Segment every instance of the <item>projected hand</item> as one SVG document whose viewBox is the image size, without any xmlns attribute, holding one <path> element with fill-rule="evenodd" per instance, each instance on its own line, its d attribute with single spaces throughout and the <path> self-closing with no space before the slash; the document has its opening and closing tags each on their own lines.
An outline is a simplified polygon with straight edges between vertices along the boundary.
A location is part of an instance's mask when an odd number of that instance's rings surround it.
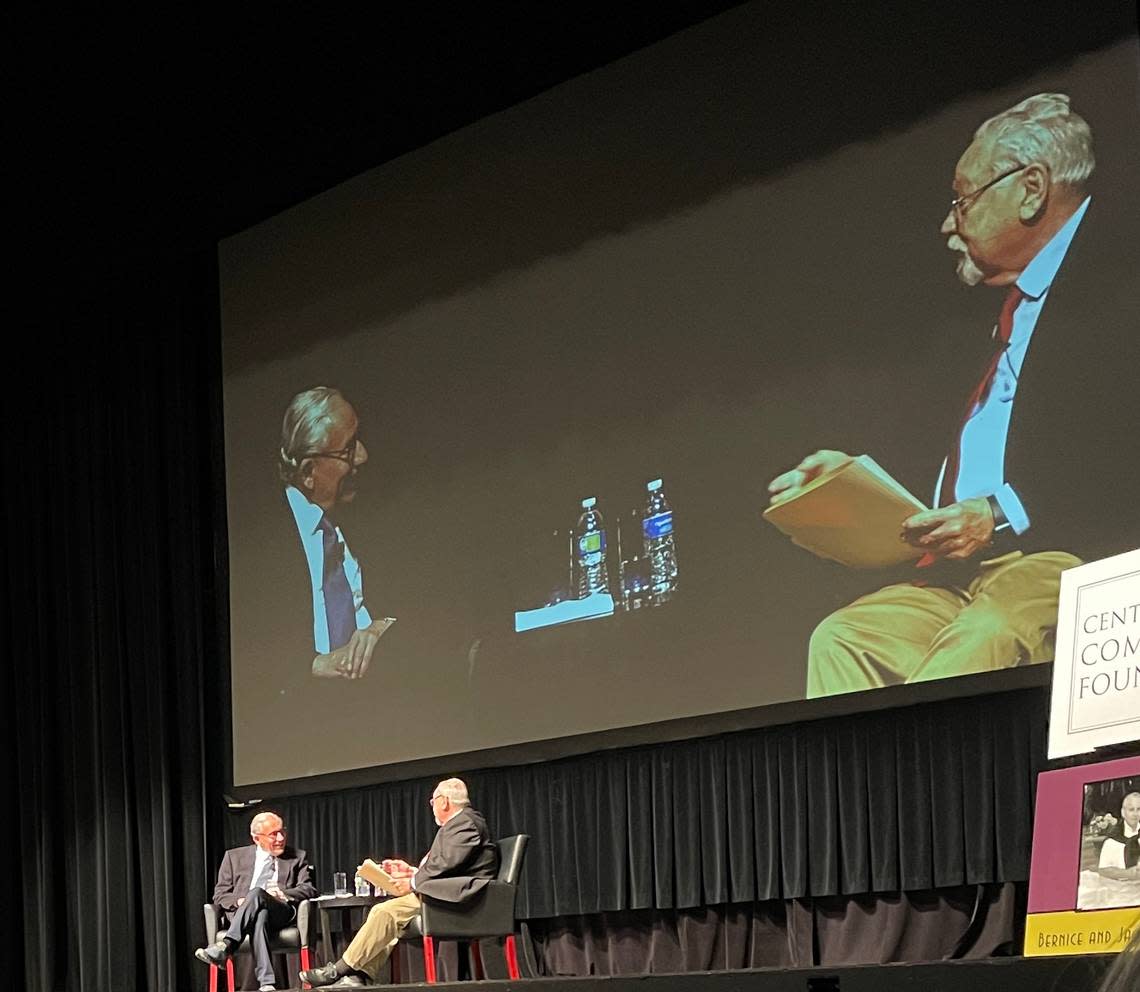
<svg viewBox="0 0 1140 992">
<path fill-rule="evenodd" d="M 373 653 L 381 635 L 372 626 L 355 631 L 343 650 L 343 654 L 336 668 L 343 676 L 353 679 L 363 677 L 367 672 Z"/>
<path fill-rule="evenodd" d="M 281 902 L 287 902 L 288 900 L 284 893 L 276 883 L 266 886 L 265 891 L 271 896 Z"/>
<path fill-rule="evenodd" d="M 904 541 L 927 552 L 934 559 L 946 558 L 957 560 L 969 558 L 991 544 L 995 526 L 993 513 L 988 500 L 982 497 L 963 500 L 944 507 L 917 513 L 903 522 L 901 536 Z"/>
<path fill-rule="evenodd" d="M 767 487 L 770 497 L 770 503 L 775 504 L 793 495 L 795 491 L 824 473 L 836 469 L 851 460 L 851 456 L 839 451 L 822 449 L 806 457 L 793 469 L 783 473 L 772 480 Z"/>
</svg>

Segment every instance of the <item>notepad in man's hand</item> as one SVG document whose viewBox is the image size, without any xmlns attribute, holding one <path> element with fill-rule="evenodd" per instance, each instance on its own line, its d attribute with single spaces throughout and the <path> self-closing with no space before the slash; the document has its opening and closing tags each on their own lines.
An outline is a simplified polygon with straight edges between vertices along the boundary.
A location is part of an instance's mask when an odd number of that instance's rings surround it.
<svg viewBox="0 0 1140 992">
<path fill-rule="evenodd" d="M 763 512 L 764 518 L 790 537 L 796 544 L 817 555 L 854 568 L 868 568 L 894 565 L 917 559 L 924 553 L 903 541 L 900 536 L 902 521 L 927 508 L 869 456 L 861 455 L 828 472 L 824 473 L 801 488 L 790 490 Z"/>
<path fill-rule="evenodd" d="M 368 881 L 377 888 L 391 895 L 399 895 L 395 882 L 391 875 L 372 859 L 368 858 L 357 868 L 357 874 Z"/>
</svg>

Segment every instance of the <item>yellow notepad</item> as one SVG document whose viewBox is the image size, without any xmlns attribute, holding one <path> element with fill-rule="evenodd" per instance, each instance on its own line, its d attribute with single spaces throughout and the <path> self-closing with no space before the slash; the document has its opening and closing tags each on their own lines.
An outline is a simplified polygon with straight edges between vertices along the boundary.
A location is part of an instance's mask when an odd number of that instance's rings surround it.
<svg viewBox="0 0 1140 992">
<path fill-rule="evenodd" d="M 900 533 L 903 521 L 927 507 L 867 455 L 860 455 L 798 489 L 791 490 L 763 512 L 764 518 L 790 537 L 794 543 L 819 556 L 855 568 L 884 567 L 918 559 L 924 553 L 901 540 Z"/>
</svg>

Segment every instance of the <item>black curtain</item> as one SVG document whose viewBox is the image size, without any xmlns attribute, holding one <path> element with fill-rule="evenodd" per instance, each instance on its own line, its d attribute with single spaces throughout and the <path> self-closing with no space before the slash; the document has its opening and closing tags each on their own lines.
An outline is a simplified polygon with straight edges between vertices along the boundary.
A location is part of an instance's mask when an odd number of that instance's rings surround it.
<svg viewBox="0 0 1140 992">
<path fill-rule="evenodd" d="M 618 975 L 783 967 L 796 968 L 986 957 L 1013 953 L 1013 944 L 1020 940 L 1024 887 L 1007 884 L 914 892 L 870 894 L 704 906 L 685 910 L 640 910 L 528 921 L 521 926 L 532 969 L 539 975 Z M 491 977 L 503 977 L 492 970 L 503 966 L 492 948 L 483 949 Z"/>
<path fill-rule="evenodd" d="M 474 799 L 497 835 L 531 834 L 517 911 L 524 920 L 641 909 L 690 909 L 708 905 L 1023 881 L 1027 878 L 1036 773 L 1044 767 L 1046 693 L 1036 689 L 654 746 L 608 751 L 558 761 L 465 774 Z M 295 842 L 311 854 L 322 890 L 330 892 L 332 871 L 351 871 L 364 857 L 396 854 L 415 861 L 429 844 L 434 830 L 427 804 L 435 780 L 425 779 L 339 793 L 290 798 L 268 803 L 285 817 Z M 249 810 L 227 818 L 229 844 L 248 843 Z"/>
<path fill-rule="evenodd" d="M 166 264 L 159 257 L 115 268 L 96 255 L 64 260 L 52 273 L 61 283 L 20 285 L 33 311 L 9 350 L 4 395 L 5 644 L 3 730 L 15 830 L 13 899 L 17 907 L 16 954 L 5 982 L 37 991 L 190 988 L 198 979 L 190 952 L 198 937 L 209 835 L 221 831 L 219 752 L 202 728 L 216 725 L 212 688 L 217 681 L 213 508 L 216 464 L 209 419 L 217 396 L 216 266 L 212 252 Z"/>
</svg>

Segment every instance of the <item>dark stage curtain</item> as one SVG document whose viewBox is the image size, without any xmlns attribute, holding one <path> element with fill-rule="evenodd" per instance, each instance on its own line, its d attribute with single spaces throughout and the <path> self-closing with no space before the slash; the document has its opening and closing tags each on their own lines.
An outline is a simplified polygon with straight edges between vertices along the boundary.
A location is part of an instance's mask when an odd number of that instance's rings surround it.
<svg viewBox="0 0 1140 992">
<path fill-rule="evenodd" d="M 1028 690 L 710 738 L 604 752 L 559 761 L 465 774 L 475 802 L 499 837 L 523 831 L 531 836 L 520 894 L 519 916 L 531 919 L 645 909 L 688 909 L 717 904 L 936 889 L 1027 879 L 1035 776 L 1044 765 L 1045 693 Z M 426 849 L 434 832 L 427 801 L 435 781 L 426 779 L 341 793 L 289 798 L 270 804 L 287 818 L 293 840 L 311 853 L 322 889 L 329 892 L 333 870 L 352 871 L 364 856 L 396 854 L 413 861 Z M 247 843 L 249 811 L 227 818 L 230 844 Z"/>
<path fill-rule="evenodd" d="M 217 680 L 213 554 L 215 459 L 209 426 L 217 368 L 216 269 L 211 252 L 198 261 L 111 272 L 95 256 L 61 268 L 69 283 L 60 294 L 20 286 L 37 311 L 9 352 L 4 389 L 5 472 L 4 669 L 7 821 L 14 825 L 14 882 L 9 888 L 19 916 L 5 956 L 5 986 L 35 991 L 189 988 L 200 979 L 190 953 L 200 931 L 208 833 L 222 830 L 213 772 L 220 760 L 203 734 L 205 693 Z"/>
<path fill-rule="evenodd" d="M 983 957 L 1008 952 L 1019 937 L 1020 916 L 1017 886 L 1010 884 L 904 893 L 833 897 L 708 906 L 687 910 L 632 911 L 530 921 L 522 927 L 538 975 L 615 975 L 780 967 L 797 968 Z"/>
</svg>

